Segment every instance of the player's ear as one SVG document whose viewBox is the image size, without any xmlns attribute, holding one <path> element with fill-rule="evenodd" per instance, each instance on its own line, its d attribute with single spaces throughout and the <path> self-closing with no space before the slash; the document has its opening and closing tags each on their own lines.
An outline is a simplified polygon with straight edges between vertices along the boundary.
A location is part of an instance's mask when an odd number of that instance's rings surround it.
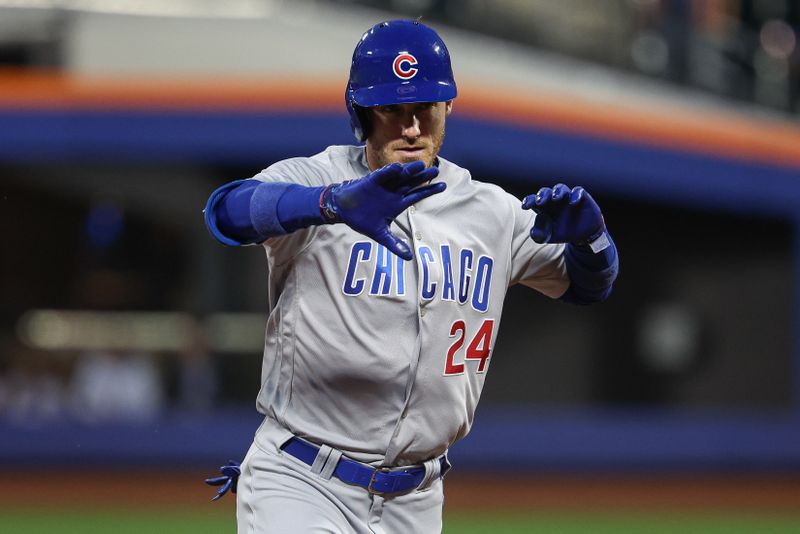
<svg viewBox="0 0 800 534">
<path fill-rule="evenodd" d="M 452 111 L 453 105 L 454 100 L 448 100 L 450 101 L 446 101 L 446 116 L 449 116 Z"/>
</svg>

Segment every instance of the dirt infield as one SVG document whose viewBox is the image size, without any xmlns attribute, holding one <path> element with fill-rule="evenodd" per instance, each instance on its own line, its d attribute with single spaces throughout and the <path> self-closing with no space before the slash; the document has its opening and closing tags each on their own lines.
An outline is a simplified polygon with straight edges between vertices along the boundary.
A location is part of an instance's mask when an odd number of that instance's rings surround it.
<svg viewBox="0 0 800 534">
<path fill-rule="evenodd" d="M 529 476 L 516 479 L 468 475 L 458 476 L 454 473 L 452 480 L 448 480 L 446 495 L 448 505 L 455 507 L 505 507 L 513 509 L 552 509 L 609 510 L 674 508 L 689 510 L 745 510 L 786 512 L 800 514 L 800 476 L 750 475 L 691 475 L 649 476 L 615 475 Z"/>
<path fill-rule="evenodd" d="M 600 475 L 492 476 L 454 472 L 446 478 L 446 506 L 448 510 L 468 509 L 549 510 L 643 510 L 669 508 L 692 510 L 708 510 L 771 511 L 783 513 L 800 514 L 800 475 L 672 475 L 666 476 Z M 201 481 L 214 473 L 161 472 L 119 472 L 67 472 L 41 473 L 5 472 L 0 490 L 0 507 L 8 508 L 32 506 L 97 507 L 111 506 L 152 508 L 194 506 L 208 502 L 215 492 Z M 233 505 L 233 499 L 228 498 L 208 506 L 224 507 Z"/>
</svg>

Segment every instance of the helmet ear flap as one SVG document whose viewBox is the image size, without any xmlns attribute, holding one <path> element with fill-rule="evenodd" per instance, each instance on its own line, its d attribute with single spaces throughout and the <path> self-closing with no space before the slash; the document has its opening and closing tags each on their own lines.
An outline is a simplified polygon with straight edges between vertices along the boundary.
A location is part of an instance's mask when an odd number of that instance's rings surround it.
<svg viewBox="0 0 800 534">
<path fill-rule="evenodd" d="M 361 141 L 366 141 L 371 133 L 371 125 L 372 119 L 371 114 L 368 108 L 363 107 L 353 104 L 353 109 L 356 114 L 361 125 Z"/>
<path fill-rule="evenodd" d="M 348 112 L 350 116 L 350 122 L 352 130 L 358 142 L 364 142 L 371 133 L 371 115 L 368 109 L 356 104 L 350 84 L 345 93 L 345 101 Z"/>
</svg>

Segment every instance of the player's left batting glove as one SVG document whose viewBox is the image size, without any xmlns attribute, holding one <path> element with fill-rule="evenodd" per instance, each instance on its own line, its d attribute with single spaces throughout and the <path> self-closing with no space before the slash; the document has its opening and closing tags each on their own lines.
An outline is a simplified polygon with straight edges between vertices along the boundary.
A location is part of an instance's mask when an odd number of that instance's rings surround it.
<svg viewBox="0 0 800 534">
<path fill-rule="evenodd" d="M 532 209 L 537 215 L 530 233 L 533 240 L 538 243 L 567 243 L 590 246 L 595 253 L 610 245 L 603 217 L 599 207 L 589 193 L 579 186 L 572 189 L 563 184 L 558 184 L 552 188 L 547 187 L 541 188 L 537 194 L 528 196 L 523 200 L 522 209 Z"/>
<path fill-rule="evenodd" d="M 240 464 L 232 460 L 229 460 L 228 464 L 220 468 L 220 471 L 223 476 L 205 479 L 205 482 L 212 486 L 222 486 L 217 492 L 216 496 L 212 498 L 212 502 L 218 500 L 230 490 L 236 495 L 237 489 L 238 479 L 241 473 Z"/>
<path fill-rule="evenodd" d="M 416 161 L 405 164 L 393 163 L 356 180 L 330 185 L 323 192 L 320 198 L 320 211 L 326 223 L 335 223 L 342 222 L 358 232 L 371 238 L 405 260 L 411 260 L 414 256 L 409 246 L 391 232 L 389 226 L 396 217 L 410 206 L 427 197 L 445 190 L 446 184 L 442 182 L 427 185 L 423 185 L 438 175 L 438 168 L 434 167 L 426 168 L 422 161 Z"/>
</svg>

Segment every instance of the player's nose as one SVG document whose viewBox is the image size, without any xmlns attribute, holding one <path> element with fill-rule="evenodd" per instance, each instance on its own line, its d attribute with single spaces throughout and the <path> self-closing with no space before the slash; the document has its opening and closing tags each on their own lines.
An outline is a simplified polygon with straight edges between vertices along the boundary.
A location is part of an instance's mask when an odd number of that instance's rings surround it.
<svg viewBox="0 0 800 534">
<path fill-rule="evenodd" d="M 407 117 L 404 121 L 402 128 L 402 133 L 403 137 L 410 138 L 418 138 L 421 134 L 420 123 L 418 118 L 412 114 Z"/>
</svg>

